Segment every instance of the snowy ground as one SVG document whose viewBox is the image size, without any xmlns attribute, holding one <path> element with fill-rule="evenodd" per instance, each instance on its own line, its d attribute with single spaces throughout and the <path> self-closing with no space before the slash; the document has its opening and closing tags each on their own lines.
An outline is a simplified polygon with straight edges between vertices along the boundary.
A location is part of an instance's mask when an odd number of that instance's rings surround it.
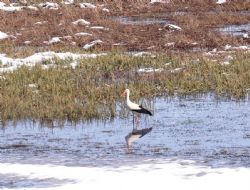
<svg viewBox="0 0 250 190">
<path fill-rule="evenodd" d="M 218 189 L 238 189 L 245 190 L 249 189 L 249 183 L 250 169 L 242 168 L 236 168 L 232 169 L 226 168 L 215 169 L 207 167 L 200 167 L 195 165 L 191 162 L 180 160 L 175 161 L 167 160 L 162 160 L 160 161 L 133 166 L 127 166 L 116 168 L 102 167 L 104 168 L 90 167 L 70 167 L 54 165 L 41 165 L 19 164 L 0 164 L 0 176 L 4 175 L 17 180 L 22 178 L 21 182 L 26 182 L 27 188 L 16 187 L 16 189 L 50 189 L 60 190 L 69 189 L 86 189 L 90 190 L 95 189 L 101 189 L 118 190 L 116 189 L 126 190 L 131 188 L 136 189 L 167 189 L 169 188 L 173 190 L 178 189 L 195 190 L 201 189 L 205 190 Z M 33 180 L 40 181 L 41 186 L 36 188 L 28 188 L 29 185 Z M 49 180 L 55 180 L 54 187 L 47 186 L 43 187 L 43 180 Z M 2 189 L 14 189 L 14 188 L 4 188 Z"/>
</svg>

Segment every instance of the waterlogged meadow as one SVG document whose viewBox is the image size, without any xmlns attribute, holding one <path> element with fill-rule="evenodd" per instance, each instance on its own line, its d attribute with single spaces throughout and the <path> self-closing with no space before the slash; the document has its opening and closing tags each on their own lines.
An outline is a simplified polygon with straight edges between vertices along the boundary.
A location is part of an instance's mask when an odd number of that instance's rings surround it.
<svg viewBox="0 0 250 190">
<path fill-rule="evenodd" d="M 124 100 L 120 95 L 125 88 L 130 88 L 132 95 L 132 99 L 138 101 L 142 98 L 149 99 L 158 96 L 176 96 L 195 95 L 213 92 L 218 97 L 232 98 L 238 100 L 244 99 L 248 93 L 250 88 L 250 54 L 248 53 L 231 55 L 230 61 L 226 63 L 203 56 L 182 57 L 170 56 L 147 54 L 143 56 L 136 54 L 127 54 L 115 52 L 95 58 L 77 60 L 72 66 L 72 59 L 61 60 L 56 58 L 52 60 L 36 64 L 34 67 L 22 66 L 18 70 L 1 74 L 0 83 L 1 94 L 0 101 L 0 115 L 2 123 L 9 120 L 29 119 L 44 120 L 71 120 L 76 121 L 83 120 L 100 119 L 109 120 L 124 113 L 120 107 L 123 106 Z M 44 65 L 49 67 L 44 68 Z"/>
</svg>

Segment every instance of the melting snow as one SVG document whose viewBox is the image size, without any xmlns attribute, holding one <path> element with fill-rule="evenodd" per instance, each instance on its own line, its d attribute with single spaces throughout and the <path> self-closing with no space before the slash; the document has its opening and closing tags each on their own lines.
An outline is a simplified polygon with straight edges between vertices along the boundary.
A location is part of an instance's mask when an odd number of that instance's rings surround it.
<svg viewBox="0 0 250 190">
<path fill-rule="evenodd" d="M 183 70 L 183 68 L 176 68 L 174 69 L 169 71 L 172 73 L 177 73 Z"/>
<path fill-rule="evenodd" d="M 102 44 L 103 42 L 104 41 L 97 39 L 99 40 L 95 40 L 83 46 L 83 48 L 87 50 L 88 49 L 89 49 L 98 44 Z"/>
<path fill-rule="evenodd" d="M 109 29 L 102 26 L 93 26 L 89 28 L 91 28 L 91 29 L 104 30 L 109 30 Z"/>
<path fill-rule="evenodd" d="M 74 3 L 74 0 L 67 0 L 63 1 L 64 4 L 69 5 Z"/>
<path fill-rule="evenodd" d="M 4 2 L 0 2 L 0 7 L 6 6 L 5 5 L 5 3 Z"/>
<path fill-rule="evenodd" d="M 0 40 L 3 39 L 5 39 L 9 37 L 10 36 L 5 33 L 0 31 Z"/>
<path fill-rule="evenodd" d="M 10 72 L 16 70 L 23 65 L 30 66 L 30 67 L 34 66 L 38 63 L 41 63 L 48 60 L 53 60 L 53 58 L 64 59 L 70 58 L 73 60 L 75 60 L 83 58 L 96 58 L 97 56 L 101 56 L 106 55 L 105 53 L 95 54 L 76 54 L 68 52 L 64 53 L 46 52 L 40 52 L 42 53 L 37 53 L 33 55 L 22 59 L 23 58 L 15 59 L 9 58 L 4 54 L 0 54 L 0 60 L 1 62 L 3 67 L 1 68 L 0 66 L 0 73 L 5 72 Z M 43 67 L 46 68 L 47 68 L 47 66 Z"/>
<path fill-rule="evenodd" d="M 80 3 L 79 6 L 80 4 L 80 8 L 96 8 L 96 5 L 89 3 Z"/>
<path fill-rule="evenodd" d="M 167 0 L 150 0 L 150 4 L 161 3 L 169 3 L 171 1 Z"/>
<path fill-rule="evenodd" d="M 92 36 L 92 34 L 84 32 L 78 32 L 80 33 L 76 33 L 75 36 Z"/>
<path fill-rule="evenodd" d="M 110 12 L 110 10 L 106 8 L 103 8 L 102 11 L 106 12 Z"/>
<path fill-rule="evenodd" d="M 24 7 L 31 10 L 38 11 L 39 9 L 37 7 L 33 6 L 26 6 L 28 7 Z"/>
<path fill-rule="evenodd" d="M 161 72 L 164 70 L 161 68 L 157 69 L 151 68 L 140 68 L 142 69 L 138 69 L 137 72 L 140 73 L 146 73 L 157 72 Z"/>
<path fill-rule="evenodd" d="M 47 23 L 49 21 L 38 21 L 40 22 L 36 22 L 35 25 L 41 25 Z"/>
<path fill-rule="evenodd" d="M 46 3 L 42 3 L 38 4 L 38 6 L 43 8 L 55 10 L 59 9 L 59 5 L 56 3 L 48 2 L 44 2 Z"/>
<path fill-rule="evenodd" d="M 79 19 L 77 20 L 73 22 L 71 22 L 75 25 L 84 25 L 82 26 L 87 25 L 88 25 L 91 23 L 83 19 Z"/>
<path fill-rule="evenodd" d="M 222 4 L 226 3 L 226 0 L 217 0 L 216 4 Z"/>
<path fill-rule="evenodd" d="M 61 42 L 60 37 L 54 37 L 47 43 L 49 44 L 53 44 Z"/>
<path fill-rule="evenodd" d="M 173 30 L 181 31 L 182 29 L 182 28 L 176 25 L 170 24 L 166 24 L 165 27 L 166 27 Z"/>
<path fill-rule="evenodd" d="M 5 3 L 0 2 L 0 10 L 12 12 L 18 11 L 22 10 L 23 6 L 6 6 Z"/>
<path fill-rule="evenodd" d="M 249 182 L 250 168 L 213 168 L 205 166 L 197 166 L 192 161 L 184 160 L 180 160 L 174 161 L 166 160 L 152 161 L 149 163 L 144 163 L 136 165 L 131 165 L 116 167 L 108 166 L 98 167 L 76 166 L 44 165 L 9 163 L 0 163 L 0 173 L 4 176 L 12 175 L 22 179 L 23 183 L 21 183 L 17 189 L 22 190 L 26 189 L 35 190 L 47 189 L 54 190 L 64 190 L 72 189 L 76 190 L 89 189 L 93 190 L 102 189 L 116 190 L 119 189 L 123 190 L 130 189 L 133 185 L 133 189 L 153 189 L 164 190 L 169 188 L 173 190 L 178 190 L 182 189 L 189 190 L 199 190 L 224 189 L 231 190 L 236 189 L 245 190 L 249 190 Z M 39 187 L 39 182 L 44 181 L 49 181 L 49 179 L 65 180 L 63 181 L 65 182 L 57 186 L 53 186 L 53 181 L 49 183 L 44 187 Z M 25 185 L 30 182 L 33 185 L 27 189 Z M 14 189 L 11 187 L 6 187 L 3 189 Z M 185 165 L 182 164 L 184 161 Z"/>
</svg>

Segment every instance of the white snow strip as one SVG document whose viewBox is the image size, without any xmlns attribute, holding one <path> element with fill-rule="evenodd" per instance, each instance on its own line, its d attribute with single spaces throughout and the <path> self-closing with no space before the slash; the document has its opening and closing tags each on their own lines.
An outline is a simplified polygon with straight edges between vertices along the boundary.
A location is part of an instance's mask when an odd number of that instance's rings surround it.
<svg viewBox="0 0 250 190">
<path fill-rule="evenodd" d="M 47 43 L 50 44 L 55 44 L 61 42 L 60 37 L 54 37 Z"/>
<path fill-rule="evenodd" d="M 91 8 L 92 9 L 97 7 L 97 6 L 91 3 L 80 3 L 79 6 L 80 4 L 80 8 Z"/>
<path fill-rule="evenodd" d="M 106 189 L 113 190 L 127 190 L 132 188 L 135 189 L 143 189 L 147 190 L 151 189 L 164 190 L 168 189 L 175 190 L 203 190 L 220 189 L 233 190 L 237 189 L 244 190 L 249 190 L 249 184 L 250 168 L 212 168 L 205 166 L 197 166 L 191 162 L 183 161 L 186 164 L 182 165 L 180 161 L 161 161 L 161 162 L 145 164 L 123 166 L 117 167 L 91 167 L 48 165 L 22 164 L 14 163 L 15 164 L 5 163 L 0 163 L 0 172 L 1 176 L 15 175 L 22 180 L 22 184 L 15 189 L 22 190 L 26 189 L 33 190 L 70 190 L 68 189 L 79 190 L 85 189 L 94 190 Z M 53 184 L 43 187 L 39 187 L 39 181 L 45 181 L 49 179 L 64 180 L 66 181 L 58 186 Z M 26 183 L 32 182 L 32 186 L 28 188 L 25 187 Z M 5 190 L 14 189 L 10 186 L 2 188 Z M 73 183 L 68 182 L 70 179 Z"/>
<path fill-rule="evenodd" d="M 175 46 L 175 42 L 170 42 L 168 43 L 167 43 L 163 46 L 168 47 L 174 47 Z"/>
<path fill-rule="evenodd" d="M 248 33 L 244 33 L 243 35 L 242 33 L 242 37 L 246 39 L 250 38 Z"/>
<path fill-rule="evenodd" d="M 148 73 L 157 72 L 161 72 L 164 70 L 161 68 L 157 69 L 151 68 L 141 68 L 136 71 L 139 73 Z"/>
<path fill-rule="evenodd" d="M 0 40 L 5 39 L 9 37 L 9 35 L 5 33 L 0 31 Z"/>
<path fill-rule="evenodd" d="M 11 12 L 19 11 L 23 9 L 23 6 L 3 6 L 3 3 L 1 7 L 0 5 L 0 10 Z"/>
<path fill-rule="evenodd" d="M 74 0 L 66 0 L 61 2 L 66 5 L 70 5 L 74 3 Z"/>
<path fill-rule="evenodd" d="M 171 1 L 167 0 L 150 0 L 150 4 L 161 3 L 169 3 Z"/>
<path fill-rule="evenodd" d="M 169 71 L 172 73 L 177 73 L 183 70 L 183 68 L 176 68 L 174 69 Z"/>
<path fill-rule="evenodd" d="M 90 27 L 91 29 L 100 30 L 108 30 L 110 29 L 103 27 L 105 26 L 94 26 Z"/>
<path fill-rule="evenodd" d="M 33 43 L 30 41 L 24 41 L 24 45 L 25 43 L 27 45 Z"/>
<path fill-rule="evenodd" d="M 76 33 L 75 36 L 92 36 L 92 34 L 85 32 L 78 32 L 80 33 Z"/>
<path fill-rule="evenodd" d="M 110 13 L 109 12 L 111 11 L 109 9 L 105 8 L 103 8 L 102 11 Z"/>
<path fill-rule="evenodd" d="M 219 63 L 222 65 L 228 65 L 232 64 L 228 61 L 224 61 Z"/>
<path fill-rule="evenodd" d="M 182 28 L 176 25 L 172 24 L 166 24 L 165 27 L 166 27 L 173 30 L 181 31 L 182 29 Z"/>
<path fill-rule="evenodd" d="M 217 0 L 216 4 L 222 4 L 226 3 L 226 0 Z"/>
<path fill-rule="evenodd" d="M 0 7 L 2 7 L 6 5 L 4 2 L 0 2 Z"/>
<path fill-rule="evenodd" d="M 80 25 L 85 26 L 83 25 L 88 25 L 91 23 L 83 19 L 79 19 L 77 20 L 73 22 L 71 22 L 75 25 Z"/>
<path fill-rule="evenodd" d="M 37 22 L 33 25 L 41 25 L 49 22 L 47 21 L 40 21 L 38 22 Z"/>
<path fill-rule="evenodd" d="M 233 46 L 226 44 L 228 45 L 225 45 L 224 49 L 227 50 L 250 50 L 250 46 Z"/>
<path fill-rule="evenodd" d="M 83 48 L 87 50 L 88 49 L 89 49 L 98 44 L 102 44 L 103 42 L 104 41 L 97 39 L 99 40 L 95 40 L 89 43 L 84 45 Z"/>
<path fill-rule="evenodd" d="M 68 52 L 64 53 L 46 52 L 40 52 L 42 53 L 37 53 L 33 55 L 22 59 L 23 58 L 15 59 L 9 58 L 4 54 L 0 54 L 0 61 L 2 64 L 0 65 L 5 67 L 0 68 L 0 73 L 6 72 L 10 72 L 16 70 L 23 65 L 30 66 L 30 67 L 34 66 L 38 63 L 41 63 L 48 60 L 52 60 L 55 58 L 64 60 L 65 59 L 70 58 L 73 60 L 75 60 L 85 58 L 96 58 L 97 56 L 101 56 L 108 55 L 104 53 L 96 54 L 76 54 Z"/>
<path fill-rule="evenodd" d="M 143 52 L 132 52 L 131 54 L 136 57 L 149 56 L 155 56 L 151 54 L 153 53 L 147 52 L 141 51 Z"/>
<path fill-rule="evenodd" d="M 37 11 L 40 10 L 36 7 L 34 6 L 26 6 L 28 7 L 23 7 L 31 10 Z"/>
<path fill-rule="evenodd" d="M 59 5 L 56 3 L 48 2 L 44 2 L 46 3 L 42 3 L 38 4 L 39 7 L 53 10 L 58 10 L 59 9 Z"/>
</svg>

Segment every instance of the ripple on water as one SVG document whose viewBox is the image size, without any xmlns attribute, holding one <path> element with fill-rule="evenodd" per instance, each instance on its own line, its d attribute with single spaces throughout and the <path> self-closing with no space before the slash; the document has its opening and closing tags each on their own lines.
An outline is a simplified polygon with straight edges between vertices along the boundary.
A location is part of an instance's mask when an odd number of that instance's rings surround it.
<svg viewBox="0 0 250 190">
<path fill-rule="evenodd" d="M 16 127 L 11 127 L 11 123 L 2 130 L 0 134 L 0 162 L 40 163 L 48 163 L 64 165 L 101 166 L 105 165 L 114 166 L 133 164 L 144 161 L 148 159 L 177 158 L 191 160 L 214 167 L 231 166 L 229 167 L 240 166 L 250 167 L 250 140 L 249 136 L 250 132 L 250 109 L 249 102 L 217 101 L 212 97 L 208 96 L 197 98 L 191 98 L 181 99 L 177 98 L 169 99 L 159 98 L 155 100 L 155 113 L 154 117 L 146 118 L 142 117 L 140 127 L 153 127 L 153 130 L 134 144 L 132 154 L 128 154 L 126 149 L 125 136 L 132 131 L 131 118 L 127 119 L 116 119 L 112 122 L 103 124 L 99 122 L 87 123 L 80 123 L 73 126 L 67 122 L 63 128 L 52 128 L 41 127 L 38 123 L 28 124 L 28 122 L 19 122 Z"/>
</svg>

